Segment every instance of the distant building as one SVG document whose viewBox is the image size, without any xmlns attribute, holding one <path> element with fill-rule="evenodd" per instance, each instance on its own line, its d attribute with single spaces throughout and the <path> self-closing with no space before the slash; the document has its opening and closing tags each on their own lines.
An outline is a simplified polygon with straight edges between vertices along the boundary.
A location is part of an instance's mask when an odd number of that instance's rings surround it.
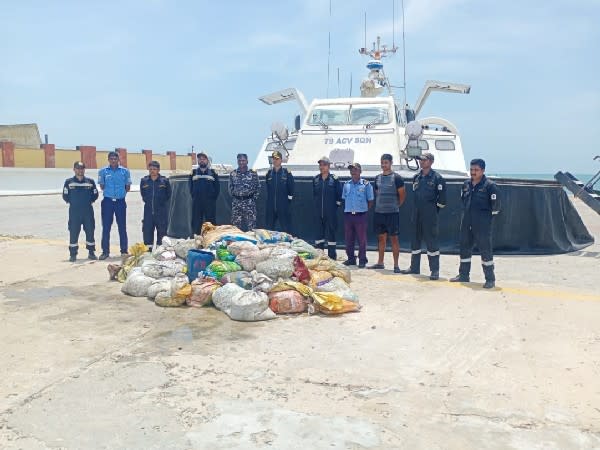
<svg viewBox="0 0 600 450">
<path fill-rule="evenodd" d="M 0 141 L 6 141 L 13 142 L 17 148 L 34 148 L 39 149 L 42 142 L 37 124 L 32 124 L 0 125 Z"/>
</svg>

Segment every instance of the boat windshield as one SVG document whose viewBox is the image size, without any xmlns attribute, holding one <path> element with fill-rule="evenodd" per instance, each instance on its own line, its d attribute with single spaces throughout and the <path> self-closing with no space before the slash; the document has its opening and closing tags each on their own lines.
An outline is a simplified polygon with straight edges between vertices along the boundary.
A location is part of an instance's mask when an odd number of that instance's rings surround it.
<svg viewBox="0 0 600 450">
<path fill-rule="evenodd" d="M 329 126 L 386 124 L 390 122 L 389 104 L 362 104 L 358 105 L 329 105 L 317 106 L 310 112 L 308 125 L 325 125 Z"/>
<path fill-rule="evenodd" d="M 266 146 L 265 151 L 270 152 L 277 151 L 275 150 L 282 151 L 283 151 L 283 148 L 280 142 L 269 142 Z M 293 150 L 293 149 L 295 145 L 296 141 L 295 139 L 293 140 L 289 140 L 285 142 L 285 148 L 289 151 Z"/>
</svg>

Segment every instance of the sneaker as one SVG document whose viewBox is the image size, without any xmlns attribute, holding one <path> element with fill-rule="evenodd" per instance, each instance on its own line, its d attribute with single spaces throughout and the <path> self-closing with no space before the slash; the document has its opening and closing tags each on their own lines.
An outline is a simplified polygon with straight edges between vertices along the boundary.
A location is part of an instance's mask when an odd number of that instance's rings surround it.
<svg viewBox="0 0 600 450">
<path fill-rule="evenodd" d="M 469 282 L 470 280 L 471 279 L 467 276 L 464 276 L 459 274 L 455 277 L 452 278 L 448 281 L 453 282 Z"/>
<path fill-rule="evenodd" d="M 356 260 L 347 260 L 343 262 L 343 265 L 348 266 L 355 266 L 356 264 Z"/>
<path fill-rule="evenodd" d="M 91 260 L 96 260 L 99 258 L 95 255 L 94 251 L 90 251 L 88 255 L 88 259 Z"/>
<path fill-rule="evenodd" d="M 393 272 L 397 274 L 401 273 L 401 269 L 400 268 L 396 266 L 395 268 L 394 266 Z"/>
<path fill-rule="evenodd" d="M 104 252 L 99 256 L 99 260 L 104 260 L 108 258 L 109 257 L 109 253 L 104 253 Z"/>
<path fill-rule="evenodd" d="M 366 264 L 367 263 L 363 262 L 358 264 L 358 268 L 362 268 L 361 269 L 366 267 Z"/>
<path fill-rule="evenodd" d="M 385 269 L 384 264 L 378 264 L 380 263 L 376 264 L 375 264 L 366 268 L 370 269 Z"/>
<path fill-rule="evenodd" d="M 429 278 L 431 279 L 429 280 L 438 280 L 439 278 L 439 272 L 437 271 L 432 271 Z"/>
<path fill-rule="evenodd" d="M 75 262 L 76 260 L 76 255 L 71 255 L 69 259 L 70 262 Z"/>
<path fill-rule="evenodd" d="M 495 288 L 495 281 L 486 281 L 484 285 L 483 286 L 484 289 L 491 289 Z"/>
<path fill-rule="evenodd" d="M 408 269 L 401 269 L 399 273 L 404 274 L 419 274 L 419 271 L 414 271 L 413 269 L 409 267 Z"/>
</svg>

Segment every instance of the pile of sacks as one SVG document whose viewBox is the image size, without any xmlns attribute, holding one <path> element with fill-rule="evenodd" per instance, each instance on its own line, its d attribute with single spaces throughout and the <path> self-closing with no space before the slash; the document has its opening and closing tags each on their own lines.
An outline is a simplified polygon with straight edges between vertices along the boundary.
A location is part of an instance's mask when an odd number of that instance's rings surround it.
<svg viewBox="0 0 600 450">
<path fill-rule="evenodd" d="M 220 226 L 204 223 L 201 234 L 192 239 L 176 239 L 165 237 L 162 244 L 149 253 L 143 244 L 137 244 L 130 249 L 130 256 L 122 266 L 109 266 L 110 277 L 123 283 L 122 292 L 135 297 L 146 297 L 162 307 L 184 306 L 201 307 L 212 304 L 235 321 L 254 321 L 272 319 L 278 314 L 300 313 L 307 312 L 311 313 L 336 314 L 361 310 L 358 298 L 349 286 L 351 275 L 349 270 L 309 244 L 286 233 L 259 229 L 244 233 L 236 227 L 228 225 Z"/>
</svg>

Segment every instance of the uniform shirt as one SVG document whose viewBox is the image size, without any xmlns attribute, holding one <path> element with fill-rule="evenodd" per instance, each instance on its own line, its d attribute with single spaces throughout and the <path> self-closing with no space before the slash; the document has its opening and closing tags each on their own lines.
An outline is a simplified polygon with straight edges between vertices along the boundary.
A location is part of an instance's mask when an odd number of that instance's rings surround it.
<svg viewBox="0 0 600 450">
<path fill-rule="evenodd" d="M 417 175 L 414 176 L 413 181 L 414 202 L 417 207 L 422 207 L 430 205 L 434 205 L 438 208 L 442 208 L 446 206 L 446 185 L 445 181 L 441 175 L 433 170 L 429 170 L 431 171 L 425 176 L 421 170 Z"/>
<path fill-rule="evenodd" d="M 326 179 L 322 178 L 321 174 L 316 175 L 313 179 L 313 197 L 316 209 L 322 217 L 330 216 L 332 214 L 336 214 L 337 207 L 341 205 L 342 190 L 342 186 L 337 176 L 330 173 Z"/>
<path fill-rule="evenodd" d="M 129 169 L 120 166 L 113 170 L 110 166 L 106 166 L 99 171 L 98 176 L 98 183 L 102 188 L 104 193 L 104 197 L 118 199 L 123 199 L 126 195 L 126 186 L 131 184 L 131 177 Z"/>
<path fill-rule="evenodd" d="M 152 214 L 159 211 L 161 212 L 165 210 L 171 195 L 171 186 L 169 180 L 160 174 L 157 179 L 153 180 L 149 175 L 142 177 L 140 184 L 140 193 L 145 204 L 147 207 L 151 208 Z"/>
<path fill-rule="evenodd" d="M 352 180 L 347 181 L 343 186 L 342 199 L 345 201 L 344 212 L 368 212 L 368 202 L 374 200 L 374 194 L 373 187 L 369 181 L 361 178 L 357 183 Z"/>
<path fill-rule="evenodd" d="M 258 198 L 260 186 L 258 175 L 254 170 L 249 169 L 242 173 L 239 169 L 236 169 L 230 173 L 228 188 L 230 194 L 235 199 L 247 199 L 251 198 L 254 199 Z"/>
<path fill-rule="evenodd" d="M 463 185 L 461 192 L 461 197 L 465 211 L 474 214 L 495 215 L 499 213 L 500 209 L 500 202 L 498 196 L 498 190 L 496 184 L 490 180 L 484 175 L 479 183 L 474 186 L 470 180 L 466 180 Z"/>
<path fill-rule="evenodd" d="M 380 213 L 398 213 L 400 207 L 398 195 L 398 189 L 404 186 L 404 182 L 401 176 L 394 172 L 389 173 L 391 174 L 385 175 L 382 173 L 378 175 L 375 180 L 375 189 L 376 201 L 375 212 Z"/>
<path fill-rule="evenodd" d="M 90 178 L 84 177 L 81 181 L 75 176 L 66 180 L 65 179 L 63 190 L 63 200 L 73 208 L 83 208 L 81 209 L 89 208 L 93 202 L 97 200 L 98 196 L 98 191 L 95 182 Z"/>
<path fill-rule="evenodd" d="M 192 171 L 189 180 L 189 185 L 190 193 L 193 197 L 202 196 L 200 197 L 215 200 L 219 195 L 220 191 L 220 187 L 218 175 L 215 170 L 208 168 L 203 170 L 199 167 Z"/>
<path fill-rule="evenodd" d="M 286 209 L 289 201 L 293 199 L 294 191 L 294 178 L 291 172 L 286 167 L 282 167 L 278 170 L 270 169 L 266 175 L 267 199 L 267 206 L 275 209 L 276 210 L 280 207 Z"/>
</svg>

